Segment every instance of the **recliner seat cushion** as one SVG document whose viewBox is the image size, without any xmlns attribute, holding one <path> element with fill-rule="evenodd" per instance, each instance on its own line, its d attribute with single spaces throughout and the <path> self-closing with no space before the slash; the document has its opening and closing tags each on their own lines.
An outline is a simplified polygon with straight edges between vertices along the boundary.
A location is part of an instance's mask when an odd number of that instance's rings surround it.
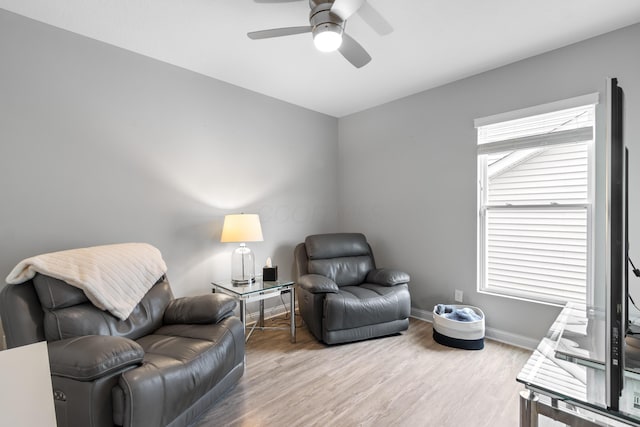
<svg viewBox="0 0 640 427">
<path fill-rule="evenodd" d="M 407 284 L 390 287 L 367 283 L 358 286 L 349 286 L 341 287 L 339 293 L 329 293 L 325 295 L 324 312 L 324 328 L 329 331 L 348 329 L 405 319 L 410 315 L 410 296 Z"/>
<path fill-rule="evenodd" d="M 142 366 L 123 373 L 119 382 L 122 392 L 114 392 L 114 398 L 123 400 L 114 403 L 114 408 L 124 408 L 124 412 L 119 415 L 125 420 L 115 419 L 116 423 L 135 426 L 167 425 L 192 405 L 236 366 L 244 361 L 244 334 L 240 320 L 232 316 L 215 325 L 170 325 L 162 327 L 152 334 L 136 340 L 146 352 Z"/>
</svg>

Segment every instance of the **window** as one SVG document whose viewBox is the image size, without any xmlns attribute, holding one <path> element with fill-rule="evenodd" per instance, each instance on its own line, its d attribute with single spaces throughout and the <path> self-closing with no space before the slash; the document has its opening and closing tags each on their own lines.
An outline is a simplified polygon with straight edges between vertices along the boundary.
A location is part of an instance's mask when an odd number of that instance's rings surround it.
<svg viewBox="0 0 640 427">
<path fill-rule="evenodd" d="M 478 140 L 478 198 L 479 202 L 478 239 L 478 291 L 544 302 L 562 304 L 571 301 L 584 303 L 590 300 L 592 223 L 592 200 L 593 148 L 596 94 L 561 102 L 477 120 Z"/>
</svg>

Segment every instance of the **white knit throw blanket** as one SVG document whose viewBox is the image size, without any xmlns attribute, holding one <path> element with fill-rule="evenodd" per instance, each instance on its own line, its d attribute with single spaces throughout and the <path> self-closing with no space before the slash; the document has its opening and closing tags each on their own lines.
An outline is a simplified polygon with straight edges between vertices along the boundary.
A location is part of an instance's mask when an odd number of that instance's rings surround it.
<svg viewBox="0 0 640 427">
<path fill-rule="evenodd" d="M 17 264 L 5 280 L 10 284 L 19 284 L 29 280 L 39 273 L 59 279 L 83 290 L 89 300 L 98 308 L 108 311 L 122 320 L 126 320 L 147 292 L 168 269 L 159 250 L 153 246 L 143 243 L 126 243 L 75 249 L 39 255 L 24 260 Z"/>
</svg>

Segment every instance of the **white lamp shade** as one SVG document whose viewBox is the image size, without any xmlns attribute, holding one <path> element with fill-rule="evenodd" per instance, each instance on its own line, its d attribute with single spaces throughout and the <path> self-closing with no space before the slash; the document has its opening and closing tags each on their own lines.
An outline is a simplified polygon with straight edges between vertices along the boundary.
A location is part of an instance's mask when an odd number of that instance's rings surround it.
<svg viewBox="0 0 640 427">
<path fill-rule="evenodd" d="M 221 237 L 220 241 L 224 243 L 231 242 L 239 243 L 244 242 L 248 242 L 263 241 L 263 236 L 259 216 L 256 214 L 231 214 L 225 216 Z"/>
</svg>

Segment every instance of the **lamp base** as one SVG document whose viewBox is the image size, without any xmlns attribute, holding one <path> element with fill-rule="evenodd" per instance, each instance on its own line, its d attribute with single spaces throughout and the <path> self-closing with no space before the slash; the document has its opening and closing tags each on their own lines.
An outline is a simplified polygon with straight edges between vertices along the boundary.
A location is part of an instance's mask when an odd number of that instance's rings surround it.
<svg viewBox="0 0 640 427">
<path fill-rule="evenodd" d="M 232 255 L 231 281 L 234 286 L 245 286 L 250 285 L 255 282 L 256 275 L 255 272 L 255 260 L 254 255 L 250 248 L 247 247 L 245 243 L 241 243 L 239 247 L 235 249 Z"/>
<path fill-rule="evenodd" d="M 256 282 L 255 276 L 251 278 L 241 280 L 237 279 L 232 279 L 231 282 L 233 286 L 243 286 L 250 285 Z"/>
</svg>

